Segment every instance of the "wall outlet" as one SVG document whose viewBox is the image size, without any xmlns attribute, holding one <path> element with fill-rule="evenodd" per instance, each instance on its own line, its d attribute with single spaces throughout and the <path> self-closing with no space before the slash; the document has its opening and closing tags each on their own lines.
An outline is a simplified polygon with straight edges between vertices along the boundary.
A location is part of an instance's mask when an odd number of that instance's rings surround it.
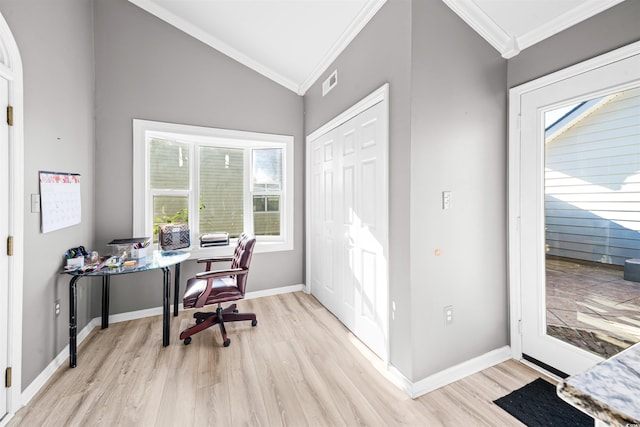
<svg viewBox="0 0 640 427">
<path fill-rule="evenodd" d="M 453 306 L 445 306 L 443 311 L 444 315 L 444 321 L 446 326 L 453 324 Z"/>
<path fill-rule="evenodd" d="M 59 316 L 60 314 L 60 301 L 58 300 L 57 299 L 54 303 L 54 310 L 55 316 Z"/>
</svg>

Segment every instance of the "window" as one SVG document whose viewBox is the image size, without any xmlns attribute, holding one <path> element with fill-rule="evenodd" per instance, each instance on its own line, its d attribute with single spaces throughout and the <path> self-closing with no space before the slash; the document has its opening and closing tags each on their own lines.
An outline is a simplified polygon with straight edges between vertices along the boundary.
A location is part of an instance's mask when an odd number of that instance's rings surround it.
<svg viewBox="0 0 640 427">
<path fill-rule="evenodd" d="M 168 223 L 188 223 L 191 231 L 191 250 L 202 256 L 204 252 L 228 252 L 228 248 L 199 248 L 199 236 L 207 233 L 228 232 L 232 240 L 245 231 L 253 232 L 258 238 L 257 251 L 291 250 L 293 246 L 293 137 L 209 128 L 139 120 L 134 120 L 134 235 L 152 236 L 156 243 L 158 226 Z"/>
</svg>

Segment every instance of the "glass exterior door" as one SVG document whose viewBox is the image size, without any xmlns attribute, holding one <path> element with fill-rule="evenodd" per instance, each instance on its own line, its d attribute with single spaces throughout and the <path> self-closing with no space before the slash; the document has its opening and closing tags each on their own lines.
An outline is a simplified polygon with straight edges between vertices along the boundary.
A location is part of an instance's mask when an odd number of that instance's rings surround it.
<svg viewBox="0 0 640 427">
<path fill-rule="evenodd" d="M 640 88 L 636 87 L 547 111 L 544 117 L 544 186 L 546 309 L 546 334 L 606 358 L 640 340 L 640 283 L 624 280 L 625 261 L 640 257 Z"/>
<path fill-rule="evenodd" d="M 512 278 L 519 286 L 521 353 L 567 374 L 580 372 L 640 340 L 640 283 L 625 279 L 625 265 L 627 260 L 640 258 L 640 56 L 636 54 L 623 59 L 538 86 L 523 93 L 519 98 L 520 126 L 517 149 L 517 175 L 512 174 L 510 179 L 516 178 L 517 192 L 510 195 L 516 199 L 517 220 L 510 230 L 516 237 L 517 255 L 518 268 Z"/>
</svg>

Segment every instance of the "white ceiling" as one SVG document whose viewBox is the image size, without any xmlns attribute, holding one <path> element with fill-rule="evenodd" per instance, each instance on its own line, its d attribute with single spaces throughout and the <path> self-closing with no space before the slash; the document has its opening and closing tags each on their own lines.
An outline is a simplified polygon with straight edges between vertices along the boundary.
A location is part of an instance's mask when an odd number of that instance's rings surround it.
<svg viewBox="0 0 640 427">
<path fill-rule="evenodd" d="M 520 51 L 595 15 L 623 1 L 624 0 L 442 0 L 507 59 L 517 55 Z"/>
<path fill-rule="evenodd" d="M 310 87 L 383 5 L 386 0 L 128 0 L 134 4 L 258 72 L 301 95 Z M 507 59 L 517 55 L 521 50 L 623 1 L 619 0 L 442 0 Z"/>
</svg>

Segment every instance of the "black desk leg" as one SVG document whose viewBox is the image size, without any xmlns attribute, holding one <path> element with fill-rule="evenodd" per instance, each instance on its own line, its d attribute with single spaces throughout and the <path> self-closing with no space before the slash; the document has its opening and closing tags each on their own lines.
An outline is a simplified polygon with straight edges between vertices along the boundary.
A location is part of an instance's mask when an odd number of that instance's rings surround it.
<svg viewBox="0 0 640 427">
<path fill-rule="evenodd" d="M 69 328 L 69 339 L 70 367 L 75 369 L 77 362 L 77 282 L 81 276 L 73 276 L 70 281 L 69 298 L 70 296 L 69 321 L 70 319 Z"/>
<path fill-rule="evenodd" d="M 106 275 L 102 277 L 102 321 L 101 328 L 104 329 L 108 328 L 109 324 L 109 311 L 110 289 L 110 276 Z"/>
<path fill-rule="evenodd" d="M 177 263 L 175 266 L 175 270 L 174 272 L 175 276 L 174 295 L 174 316 L 178 316 L 178 302 L 179 298 L 178 293 L 179 295 L 180 275 L 180 269 L 181 263 Z"/>
<path fill-rule="evenodd" d="M 169 305 L 170 283 L 170 267 L 162 267 L 163 273 L 163 346 L 169 346 L 170 324 L 170 309 Z"/>
</svg>

